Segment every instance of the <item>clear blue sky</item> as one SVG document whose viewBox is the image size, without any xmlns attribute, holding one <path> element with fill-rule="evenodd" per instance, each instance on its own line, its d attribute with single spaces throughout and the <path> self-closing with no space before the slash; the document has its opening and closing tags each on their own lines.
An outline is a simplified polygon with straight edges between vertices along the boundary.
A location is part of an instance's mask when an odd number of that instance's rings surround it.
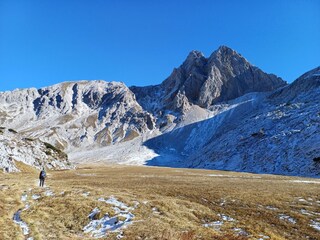
<svg viewBox="0 0 320 240">
<path fill-rule="evenodd" d="M 320 65 L 320 0 L 271 0 L 265 1 L 233 0 L 192 0 L 188 1 L 166 0 L 157 1 L 147 0 L 37 0 L 0 0 L 0 91 L 18 88 L 46 86 L 63 81 L 87 79 L 100 79 L 125 82 L 128 86 L 158 84 L 170 74 L 173 68 L 179 66 L 191 50 L 200 50 L 207 56 L 221 45 L 227 45 L 240 53 L 252 63 L 268 73 L 274 73 L 290 82 L 306 71 Z"/>
</svg>

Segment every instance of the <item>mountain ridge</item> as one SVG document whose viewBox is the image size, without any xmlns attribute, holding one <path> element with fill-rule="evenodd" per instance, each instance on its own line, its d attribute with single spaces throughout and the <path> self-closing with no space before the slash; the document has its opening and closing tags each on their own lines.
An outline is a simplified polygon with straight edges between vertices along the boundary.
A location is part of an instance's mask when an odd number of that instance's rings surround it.
<svg viewBox="0 0 320 240">
<path fill-rule="evenodd" d="M 186 59 L 179 67 L 174 69 L 170 76 L 160 84 L 151 86 L 141 87 L 129 87 L 135 94 L 139 103 L 150 112 L 157 115 L 160 109 L 167 109 L 174 112 L 182 112 L 188 110 L 190 103 L 206 108 L 216 103 L 236 98 L 248 92 L 261 91 L 270 91 L 282 86 L 286 85 L 286 82 L 272 74 L 267 74 L 252 65 L 243 57 L 235 51 L 225 46 L 221 46 L 207 58 L 199 51 L 194 50 L 189 53 Z M 159 95 L 165 95 L 159 100 Z M 151 99 L 157 99 L 155 104 Z"/>
<path fill-rule="evenodd" d="M 304 114 L 309 117 L 303 123 L 314 127 L 319 119 L 311 117 L 319 110 L 311 100 L 318 101 L 318 68 L 289 85 L 280 78 L 272 74 L 267 74 L 251 64 L 237 52 L 223 45 L 207 58 L 200 51 L 191 51 L 180 67 L 174 69 L 171 75 L 160 84 L 146 87 L 127 87 L 124 83 L 95 80 L 69 81 L 38 89 L 34 88 L 0 92 L 0 126 L 15 129 L 29 138 L 38 138 L 68 153 L 72 162 L 105 161 L 121 163 L 203 168 L 313 176 L 319 176 L 319 166 L 311 159 L 320 156 L 319 149 L 309 142 L 313 150 L 301 143 L 300 139 L 313 139 L 317 144 L 320 140 L 311 138 L 308 134 L 312 133 L 312 127 L 304 131 L 301 124 L 299 135 L 294 128 L 298 123 L 293 116 Z M 275 144 L 274 139 L 290 131 L 290 140 L 293 145 L 285 145 L 289 152 L 297 157 L 282 156 L 285 149 Z M 293 150 L 298 142 L 304 146 L 304 152 Z M 255 149 L 269 154 L 265 155 L 254 153 Z M 273 159 L 278 159 L 272 162 L 256 159 Z M 293 170 L 292 166 L 298 166 L 302 171 Z M 305 167 L 300 166 L 298 156 Z M 291 108 L 285 107 L 289 101 Z M 263 119 L 262 123 L 257 123 L 258 119 Z M 277 130 L 269 130 L 271 125 Z M 286 117 L 291 120 L 286 123 Z M 309 79 L 316 79 L 310 83 Z M 223 156 L 217 160 L 216 156 Z M 284 161 L 290 162 L 289 166 Z M 269 147 L 277 149 L 273 151 Z"/>
</svg>

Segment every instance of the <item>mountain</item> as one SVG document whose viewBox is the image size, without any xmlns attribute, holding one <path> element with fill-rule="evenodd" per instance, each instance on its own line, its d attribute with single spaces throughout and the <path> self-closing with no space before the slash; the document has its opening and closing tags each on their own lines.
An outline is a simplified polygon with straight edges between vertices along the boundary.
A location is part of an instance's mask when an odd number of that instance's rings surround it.
<svg viewBox="0 0 320 240">
<path fill-rule="evenodd" d="M 159 85 L 144 87 L 130 87 L 136 96 L 138 101 L 143 108 L 156 115 L 160 115 L 165 111 L 183 114 L 190 109 L 190 105 L 198 105 L 199 107 L 207 109 L 214 104 L 236 98 L 251 92 L 262 92 L 271 91 L 286 85 L 286 82 L 274 75 L 265 73 L 258 68 L 252 65 L 243 57 L 235 51 L 225 46 L 221 46 L 219 49 L 212 53 L 209 58 L 205 58 L 201 52 L 197 51 L 192 51 L 180 67 L 173 70 L 172 74 L 163 82 Z"/>
<path fill-rule="evenodd" d="M 251 93 L 216 106 L 218 110 L 212 117 L 174 130 L 149 140 L 145 143 L 150 149 L 154 149 L 158 156 L 149 161 L 148 165 L 166 165 L 183 167 L 217 169 L 239 171 L 320 177 L 320 72 L 318 67 L 303 75 L 291 84 L 269 93 Z M 164 160 L 170 152 L 171 158 L 176 160 L 169 162 Z"/>
<path fill-rule="evenodd" d="M 206 58 L 199 51 L 192 51 L 180 67 L 173 70 L 172 74 L 159 85 L 142 87 L 127 87 L 122 83 L 101 81 L 103 80 L 66 82 L 39 89 L 20 89 L 0 93 L 0 125 L 6 129 L 14 129 L 21 134 L 20 140 L 25 149 L 32 149 L 33 145 L 22 139 L 39 139 L 37 145 L 42 146 L 44 141 L 53 145 L 54 149 L 67 152 L 71 162 L 100 162 L 200 168 L 307 176 L 320 177 L 320 151 L 319 124 L 320 120 L 319 67 L 303 75 L 294 82 L 288 85 L 280 78 L 272 74 L 268 74 L 251 64 L 239 54 L 230 48 L 223 46 Z M 28 161 L 29 165 L 38 166 L 36 162 Z"/>
<path fill-rule="evenodd" d="M 5 170 L 9 172 L 16 171 L 23 169 L 23 164 L 33 166 L 39 169 L 42 167 L 45 167 L 51 169 L 62 169 L 71 168 L 72 164 L 68 160 L 68 156 L 63 152 L 48 143 L 35 139 L 28 138 L 13 129 L 9 129 L 2 127 L 0 129 L 0 168 Z"/>
<path fill-rule="evenodd" d="M 149 130 L 153 129 L 154 125 L 152 116 L 143 110 L 140 105 L 136 102 L 134 94 L 122 83 L 99 81 L 81 81 L 77 82 L 67 82 L 39 89 L 25 89 L 8 92 L 0 93 L 0 124 L 9 128 L 14 128 L 28 136 L 34 138 L 40 138 L 54 145 L 60 149 L 70 151 L 70 150 L 93 145 L 104 146 L 117 142 L 130 140 Z"/>
</svg>

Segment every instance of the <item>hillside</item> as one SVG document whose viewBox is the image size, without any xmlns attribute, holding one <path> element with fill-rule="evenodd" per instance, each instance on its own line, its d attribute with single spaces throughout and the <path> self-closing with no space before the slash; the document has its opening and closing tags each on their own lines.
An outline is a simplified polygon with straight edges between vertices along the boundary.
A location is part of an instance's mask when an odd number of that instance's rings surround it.
<svg viewBox="0 0 320 240">
<path fill-rule="evenodd" d="M 179 166 L 197 168 L 222 169 L 226 170 L 281 174 L 320 177 L 320 171 L 320 140 L 319 136 L 320 122 L 320 107 L 319 68 L 303 75 L 290 85 L 270 93 L 260 93 L 248 94 L 242 97 L 214 106 L 221 109 L 213 117 L 173 130 L 146 142 L 146 146 L 156 151 L 160 156 L 155 158 L 147 164 L 152 165 L 166 165 L 161 163 L 161 155 L 169 151 L 177 156 L 176 161 L 171 163 L 172 166 Z"/>
</svg>

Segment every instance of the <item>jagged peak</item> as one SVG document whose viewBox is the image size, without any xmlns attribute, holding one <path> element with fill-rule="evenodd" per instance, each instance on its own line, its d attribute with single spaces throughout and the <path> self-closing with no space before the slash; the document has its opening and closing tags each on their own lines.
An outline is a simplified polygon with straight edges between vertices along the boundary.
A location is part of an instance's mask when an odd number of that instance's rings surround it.
<svg viewBox="0 0 320 240">
<path fill-rule="evenodd" d="M 185 61 L 183 62 L 182 67 L 189 70 L 193 67 L 192 66 L 200 64 L 206 62 L 207 59 L 205 58 L 203 53 L 199 51 L 196 50 L 192 50 L 188 55 Z"/>
<path fill-rule="evenodd" d="M 187 59 L 195 59 L 204 57 L 204 55 L 201 51 L 195 50 L 193 50 L 188 54 Z"/>
<path fill-rule="evenodd" d="M 222 45 L 215 51 L 210 55 L 209 60 L 210 61 L 216 59 L 226 59 L 231 58 L 231 57 L 242 61 L 246 63 L 249 63 L 246 58 L 245 58 L 240 54 L 236 51 L 229 47 L 224 45 Z"/>
<path fill-rule="evenodd" d="M 217 49 L 217 51 L 222 52 L 232 52 L 232 53 L 236 51 L 231 48 L 225 45 L 222 45 L 218 47 L 220 48 Z"/>
</svg>

